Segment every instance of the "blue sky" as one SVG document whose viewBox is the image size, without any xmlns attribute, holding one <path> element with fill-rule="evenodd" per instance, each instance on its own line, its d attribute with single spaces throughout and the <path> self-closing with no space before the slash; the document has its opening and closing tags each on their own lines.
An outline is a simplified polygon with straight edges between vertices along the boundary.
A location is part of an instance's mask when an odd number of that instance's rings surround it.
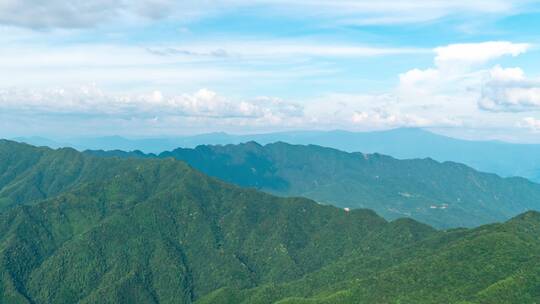
<svg viewBox="0 0 540 304">
<path fill-rule="evenodd" d="M 143 0 L 121 1 L 90 0 L 82 2 L 20 0 L 0 2 L 0 137 L 36 135 L 54 137 L 86 135 L 164 136 L 220 131 L 247 133 L 315 129 L 342 129 L 364 131 L 404 127 L 420 127 L 459 137 L 481 139 L 497 139 L 520 142 L 540 142 L 540 51 L 539 47 L 540 5 L 538 1 L 516 0 L 438 1 L 344 1 L 299 0 L 294 2 L 262 0 L 200 1 Z"/>
</svg>

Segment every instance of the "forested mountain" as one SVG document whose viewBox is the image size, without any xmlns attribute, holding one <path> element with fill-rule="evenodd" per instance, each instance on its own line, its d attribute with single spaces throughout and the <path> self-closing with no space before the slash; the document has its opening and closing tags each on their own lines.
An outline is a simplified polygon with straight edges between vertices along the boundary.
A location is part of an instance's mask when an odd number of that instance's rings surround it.
<svg viewBox="0 0 540 304">
<path fill-rule="evenodd" d="M 19 172 L 23 187 L 50 197 L 44 200 L 34 201 L 25 195 L 21 200 L 14 199 L 19 206 L 10 208 L 0 214 L 0 273 L 1 283 L 0 302 L 5 303 L 120 303 L 189 303 L 221 287 L 248 288 L 271 282 L 284 282 L 299 278 L 345 256 L 353 255 L 368 255 L 409 244 L 436 233 L 432 228 L 415 222 L 387 222 L 371 211 L 363 210 L 348 212 L 300 198 L 283 199 L 252 190 L 244 190 L 212 179 L 188 167 L 182 162 L 171 160 L 127 160 L 94 158 L 69 150 L 53 151 L 2 141 L 2 158 L 4 178 L 16 168 L 26 167 L 26 173 Z M 60 190 L 54 195 L 49 182 L 53 170 L 56 180 L 73 180 L 55 188 Z M 97 178 L 88 178 L 86 170 L 94 172 Z M 6 162 L 5 155 L 10 155 L 12 159 Z M 69 167 L 72 171 L 62 175 Z"/>
<path fill-rule="evenodd" d="M 159 154 L 160 158 L 175 157 L 210 175 L 241 186 L 255 188 L 280 196 L 304 196 L 325 204 L 329 204 L 344 208 L 369 208 L 390 220 L 402 217 L 410 217 L 439 228 L 460 227 L 471 227 L 493 222 L 506 220 L 528 210 L 540 210 L 540 185 L 521 178 L 502 178 L 493 174 L 482 173 L 464 165 L 452 162 L 440 163 L 431 159 L 399 160 L 388 156 L 377 154 L 349 153 L 313 145 L 293 145 L 280 142 L 263 146 L 253 142 L 244 144 L 219 146 L 199 146 L 194 149 L 181 148 Z M 140 152 L 104 151 L 90 151 L 86 153 L 103 156 L 132 157 L 157 157 L 151 154 L 146 155 Z"/>
<path fill-rule="evenodd" d="M 530 212 L 521 215 L 503 224 L 488 225 L 471 230 L 455 230 L 429 237 L 415 244 L 395 250 L 386 251 L 376 256 L 364 257 L 346 257 L 301 279 L 281 284 L 269 284 L 246 290 L 227 288 L 220 289 L 205 297 L 197 303 L 278 303 L 282 304 L 385 303 L 418 303 L 483 304 L 498 303 L 502 304 L 537 303 L 540 299 L 540 237 L 540 213 Z"/>
<path fill-rule="evenodd" d="M 465 164 L 477 170 L 495 173 L 504 177 L 519 176 L 535 181 L 540 182 L 540 144 L 520 144 L 492 141 L 477 141 L 457 139 L 441 135 L 417 128 L 403 128 L 385 131 L 361 132 L 352 132 L 339 130 L 333 131 L 302 131 L 244 135 L 233 135 L 225 133 L 214 133 L 190 136 L 140 139 L 129 139 L 117 136 L 90 138 L 73 138 L 63 139 L 56 142 L 40 138 L 20 138 L 16 140 L 36 145 L 46 145 L 52 147 L 70 146 L 82 150 L 88 149 L 99 150 L 139 150 L 149 153 L 159 153 L 179 147 L 188 148 L 194 148 L 199 145 L 236 144 L 251 141 L 255 141 L 261 144 L 266 144 L 281 141 L 289 143 L 306 145 L 313 144 L 349 152 L 379 153 L 392 156 L 399 159 L 424 158 L 432 158 L 438 161 L 451 161 Z"/>
<path fill-rule="evenodd" d="M 4 141 L 0 141 L 0 169 L 3 210 L 0 214 L 0 303 L 336 303 L 535 303 L 540 296 L 540 272 L 538 266 L 540 250 L 540 214 L 531 211 L 502 224 L 494 224 L 473 229 L 439 231 L 410 219 L 400 219 L 388 222 L 367 209 L 347 211 L 301 198 L 281 198 L 253 190 L 240 188 L 209 177 L 175 159 L 102 158 L 86 155 L 68 149 L 52 150 Z"/>
</svg>

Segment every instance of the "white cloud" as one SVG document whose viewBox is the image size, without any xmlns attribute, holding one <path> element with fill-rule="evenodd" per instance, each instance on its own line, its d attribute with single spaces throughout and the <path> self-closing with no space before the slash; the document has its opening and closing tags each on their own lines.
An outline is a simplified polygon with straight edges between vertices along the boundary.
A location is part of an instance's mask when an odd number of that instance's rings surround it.
<svg viewBox="0 0 540 304">
<path fill-rule="evenodd" d="M 0 4 L 0 24 L 3 24 L 36 29 L 47 28 L 75 28 L 99 26 L 104 23 L 115 21 L 119 23 L 133 21 L 140 19 L 155 19 L 164 18 L 174 13 L 185 19 L 192 18 L 202 10 L 212 9 L 214 6 L 196 4 L 196 1 L 150 0 L 119 0 L 115 1 L 105 0 L 72 1 L 54 0 L 42 1 L 38 0 L 2 0 Z"/>
<path fill-rule="evenodd" d="M 477 105 L 484 109 L 495 109 L 502 105 L 501 98 L 510 91 L 505 89 L 503 93 L 500 89 L 502 83 L 507 85 L 515 82 L 524 76 L 522 71 L 518 69 L 503 69 L 496 67 L 490 70 L 485 67 L 490 61 L 506 56 L 517 56 L 527 51 L 530 46 L 524 43 L 515 43 L 500 41 L 463 44 L 454 44 L 436 48 L 435 50 L 434 66 L 426 69 L 412 69 L 400 75 L 398 90 L 402 100 L 412 103 L 436 103 L 450 113 L 466 115 L 466 113 L 475 113 Z M 514 102 L 523 105 L 521 101 L 527 94 L 516 87 L 513 88 Z M 527 88 L 529 96 L 535 93 Z"/>
<path fill-rule="evenodd" d="M 441 81 L 441 73 L 439 69 L 430 68 L 423 70 L 416 68 L 399 75 L 399 87 L 403 92 L 415 90 L 414 94 L 418 94 L 421 90 L 425 94 L 432 90 L 437 83 Z"/>
<path fill-rule="evenodd" d="M 362 0 L 351 1 L 347 0 L 328 1 L 310 0 L 295 1 L 292 5 L 288 2 L 290 10 L 301 15 L 308 15 L 325 16 L 333 18 L 336 22 L 344 24 L 371 25 L 381 25 L 426 22 L 440 19 L 448 16 L 467 17 L 490 14 L 499 15 L 511 14 L 521 9 L 532 1 L 520 1 L 487 0 L 467 1 L 457 0 L 453 1 L 435 0 L 382 0 L 378 1 Z M 286 1 L 264 1 L 260 2 L 273 3 L 282 3 Z"/>
<path fill-rule="evenodd" d="M 110 88 L 139 86 L 139 89 L 180 89 L 184 91 L 202 87 L 219 86 L 238 87 L 239 83 L 250 83 L 253 90 L 257 84 L 270 84 L 289 83 L 293 79 L 300 79 L 326 75 L 335 71 L 335 66 L 323 63 L 321 59 L 346 58 L 350 60 L 365 57 L 422 53 L 430 50 L 407 48 L 388 48 L 349 44 L 335 44 L 331 45 L 311 40 L 297 40 L 283 39 L 267 40 L 231 39 L 226 41 L 184 43 L 183 45 L 172 45 L 165 47 L 141 47 L 126 45 L 86 44 L 53 44 L 6 43 L 0 50 L 0 82 L 3 87 L 64 87 L 86 83 L 97 83 Z"/>
<path fill-rule="evenodd" d="M 197 44 L 180 47 L 150 48 L 147 50 L 153 54 L 170 57 L 179 56 L 196 56 L 226 58 L 273 58 L 299 56 L 322 57 L 365 57 L 391 55 L 429 53 L 429 50 L 420 48 L 396 48 L 374 47 L 350 44 L 322 44 L 299 40 L 292 41 L 282 40 L 272 40 L 268 41 L 260 40 L 255 41 L 223 41 L 219 45 Z"/>
<path fill-rule="evenodd" d="M 540 110 L 540 80 L 528 79 L 522 69 L 518 68 L 503 68 L 496 66 L 490 71 L 489 76 L 482 88 L 482 93 L 478 103 L 480 108 L 487 111 L 500 112 L 519 112 Z"/>
<path fill-rule="evenodd" d="M 443 115 L 434 115 L 426 116 L 401 107 L 395 96 L 389 95 L 328 95 L 317 99 L 305 100 L 301 102 L 291 102 L 278 98 L 265 96 L 246 99 L 233 99 L 225 97 L 207 89 L 201 89 L 191 94 L 169 95 L 159 91 L 155 91 L 143 94 L 120 94 L 106 91 L 91 85 L 77 88 L 37 90 L 13 89 L 0 90 L 0 111 L 4 115 L 25 119 L 40 117 L 44 123 L 61 122 L 57 117 L 76 119 L 79 126 L 103 120 L 103 125 L 130 125 L 132 129 L 128 131 L 119 129 L 114 132 L 143 132 L 146 127 L 171 129 L 188 127 L 211 131 L 224 130 L 242 131 L 249 130 L 271 130 L 288 128 L 301 129 L 324 129 L 333 128 L 356 129 L 385 129 L 397 127 L 459 126 L 461 122 Z M 141 124 L 137 127 L 132 127 L 137 122 Z"/>
<path fill-rule="evenodd" d="M 514 43 L 506 41 L 489 41 L 491 42 L 459 44 L 454 44 L 442 47 L 435 48 L 436 55 L 435 60 L 435 65 L 440 69 L 455 69 L 456 65 L 463 67 L 469 67 L 486 63 L 492 60 L 500 57 L 509 55 L 514 57 L 526 52 L 530 47 L 530 45 L 526 43 Z"/>
<path fill-rule="evenodd" d="M 531 130 L 531 131 L 536 133 L 540 132 L 540 119 L 537 119 L 533 117 L 525 117 L 519 122 L 517 123 L 518 127 L 525 128 Z"/>
<path fill-rule="evenodd" d="M 517 126 L 534 134 L 540 132 L 540 120 L 533 116 L 521 118 L 519 112 L 529 112 L 533 114 L 540 112 L 540 79 L 529 78 L 520 67 L 504 68 L 499 65 L 491 66 L 491 62 L 506 56 L 518 56 L 524 53 L 530 48 L 529 44 L 496 41 L 491 42 L 468 44 L 457 44 L 436 48 L 433 66 L 425 69 L 412 69 L 400 75 L 400 82 L 395 94 L 401 105 L 393 108 L 409 110 L 399 112 L 391 111 L 387 114 L 359 112 L 355 119 L 362 122 L 388 124 L 398 120 L 399 125 L 417 124 L 421 126 L 437 127 L 437 121 L 443 126 L 454 126 L 476 131 L 485 130 L 488 134 L 509 132 L 503 138 L 508 139 L 508 134 L 522 132 L 520 136 L 527 137 L 522 131 L 515 131 Z M 428 120 L 414 119 L 428 117 Z M 409 116 L 399 116 L 406 112 Z"/>
<path fill-rule="evenodd" d="M 116 1 L 100 0 L 74 1 L 51 0 L 47 1 L 27 0 L 5 0 L 0 2 L 0 23 L 24 27 L 37 28 L 62 27 L 66 28 L 95 26 L 104 22 L 123 21 L 142 18 L 149 19 L 172 18 L 183 20 L 189 20 L 230 10 L 246 8 L 258 8 L 267 14 L 288 15 L 292 17 L 310 17 L 325 18 L 334 22 L 353 24 L 392 24 L 420 22 L 434 20 L 453 15 L 469 15 L 492 14 L 507 15 L 519 11 L 533 0 L 481 0 L 471 1 L 457 0 L 453 1 L 433 0 L 402 0 L 398 1 L 382 0 L 378 1 L 362 0 L 339 0 L 331 1 L 309 0 L 290 1 L 278 0 L 257 0 L 253 1 L 241 0 L 195 1 L 153 0 L 120 0 Z"/>
<path fill-rule="evenodd" d="M 401 101 L 401 96 L 392 94 L 370 95 L 331 94 L 309 101 L 305 106 L 306 121 L 319 128 L 337 128 L 361 130 L 376 130 L 403 127 L 456 127 L 462 125 L 462 121 L 456 117 L 452 117 L 451 113 L 441 112 L 429 107 L 418 107 Z"/>
<path fill-rule="evenodd" d="M 490 80 L 496 82 L 511 82 L 522 81 L 526 78 L 525 77 L 524 71 L 520 68 L 503 68 L 499 65 L 496 66 L 490 70 Z"/>
<path fill-rule="evenodd" d="M 297 58 L 302 56 L 317 57 L 365 57 L 410 54 L 421 54 L 430 53 L 429 49 L 415 48 L 397 48 L 373 47 L 368 45 L 348 44 L 335 44 L 319 43 L 307 40 L 289 40 L 285 39 L 277 40 L 230 40 L 215 41 L 211 43 L 185 43 L 180 47 L 173 45 L 166 47 L 138 47 L 126 45 L 84 44 L 57 46 L 50 46 L 19 44 L 6 45 L 0 49 L 0 68 L 46 67 L 61 68 L 71 67 L 75 68 L 84 67 L 118 67 L 207 62 L 210 57 L 217 61 L 236 60 Z"/>
<path fill-rule="evenodd" d="M 515 111 L 540 111 L 540 81 L 527 78 L 522 69 L 518 68 L 503 68 L 497 65 L 489 69 L 489 63 L 505 56 L 517 56 L 524 53 L 530 48 L 530 44 L 495 41 L 489 42 L 466 44 L 455 44 L 436 48 L 433 66 L 425 69 L 416 68 L 401 74 L 399 84 L 395 94 L 402 104 L 401 109 L 408 106 L 410 110 L 404 113 L 413 113 L 422 117 L 429 117 L 432 121 L 426 125 L 434 125 L 438 121 L 450 126 L 455 122 L 472 129 L 487 128 L 499 129 L 504 128 L 512 128 L 516 119 Z"/>
<path fill-rule="evenodd" d="M 58 115 L 74 120 L 79 116 L 78 126 L 103 122 L 103 126 L 119 126 L 117 132 L 160 132 L 164 133 L 216 131 L 251 132 L 290 129 L 343 129 L 366 130 L 400 127 L 426 127 L 459 128 L 515 126 L 516 117 L 510 111 L 538 109 L 540 102 L 536 99 L 538 85 L 519 68 L 506 69 L 496 66 L 490 70 L 485 66 L 503 56 L 516 56 L 526 51 L 528 45 L 502 42 L 450 45 L 433 50 L 433 67 L 411 69 L 401 74 L 396 88 L 380 94 L 325 94 L 293 102 L 272 97 L 232 98 L 205 89 L 189 94 L 177 93 L 193 91 L 193 87 L 211 87 L 220 92 L 230 84 L 245 84 L 244 90 L 252 90 L 259 82 L 272 83 L 271 90 L 282 84 L 295 88 L 291 80 L 325 75 L 329 70 L 313 68 L 311 62 L 304 66 L 296 59 L 314 56 L 371 56 L 389 50 L 345 45 L 332 46 L 310 43 L 282 41 L 250 43 L 245 41 L 222 46 L 206 44 L 190 45 L 157 55 L 143 48 L 108 46 L 96 46 L 84 52 L 84 45 L 57 50 L 37 49 L 18 52 L 5 48 L 0 51 L 0 66 L 5 72 L 0 77 L 3 83 L 17 88 L 0 90 L 0 116 L 17 119 L 42 117 L 42 122 L 59 123 Z M 121 84 L 112 91 L 92 86 L 70 89 L 73 83 L 90 83 L 94 78 L 108 84 Z M 237 68 L 234 64 L 240 58 L 248 58 L 252 69 Z M 40 89 L 32 83 L 41 83 L 43 87 L 53 87 L 62 82 L 62 89 Z M 282 48 L 281 53 L 274 54 L 269 48 L 273 45 Z M 130 91 L 131 84 L 139 82 L 146 85 Z M 227 56 L 215 56 L 214 50 L 219 49 Z M 478 104 L 489 111 L 480 112 Z M 16 60 L 29 60 L 25 64 Z M 251 93 L 241 92 L 240 97 Z"/>
<path fill-rule="evenodd" d="M 455 127 L 474 122 L 478 113 L 477 101 L 483 84 L 508 84 L 523 83 L 526 79 L 522 70 L 496 67 L 490 71 L 482 69 L 481 64 L 505 55 L 516 55 L 526 50 L 526 45 L 495 42 L 442 47 L 435 49 L 434 66 L 426 69 L 413 69 L 400 75 L 400 81 L 397 89 L 386 94 L 372 95 L 348 95 L 328 94 L 317 99 L 305 100 L 300 103 L 291 103 L 277 98 L 265 97 L 243 99 L 229 99 L 209 90 L 199 90 L 192 94 L 171 95 L 159 90 L 144 94 L 134 93 L 118 94 L 104 91 L 92 86 L 78 89 L 46 90 L 33 90 L 15 89 L 0 91 L 0 107 L 10 111 L 49 113 L 76 113 L 82 115 L 148 119 L 158 117 L 160 122 L 180 119 L 198 124 L 211 121 L 216 127 L 225 123 L 231 126 L 256 126 L 263 127 L 283 125 L 305 128 L 340 128 L 381 129 L 396 127 Z M 141 54 L 140 62 L 147 67 L 160 66 L 164 63 L 170 64 L 192 54 L 170 52 L 166 56 L 154 54 L 143 49 L 131 49 L 121 58 L 120 54 L 116 63 L 116 56 L 110 59 L 112 68 L 127 66 Z M 284 50 L 282 54 L 294 54 L 299 51 L 314 54 L 349 54 L 352 49 L 336 46 L 312 50 L 307 46 L 295 46 Z M 241 45 L 226 51 L 233 55 L 236 51 L 253 56 L 269 56 L 260 45 L 250 47 Z M 100 65 L 98 56 L 79 59 L 77 52 L 73 52 L 70 64 Z M 468 67 L 467 69 L 445 69 L 452 64 L 452 60 Z M 191 51 L 203 53 L 210 49 L 205 46 L 195 46 Z M 152 68 L 140 69 L 143 78 L 152 73 Z M 522 92 L 517 100 L 522 101 L 526 93 Z M 223 71 L 223 77 L 233 77 Z M 481 55 L 477 54 L 483 49 L 487 51 Z M 529 94 L 535 93 L 528 86 Z M 4 65 L 10 63 L 4 58 Z M 111 54 L 116 53 L 104 48 Z M 515 87 L 513 93 L 518 94 Z M 211 74 L 200 73 L 207 76 Z"/>
<path fill-rule="evenodd" d="M 466 88 L 479 80 L 479 70 L 474 70 L 478 67 L 495 59 L 505 56 L 517 56 L 527 51 L 530 45 L 525 43 L 515 43 L 504 41 L 490 41 L 490 42 L 459 44 L 453 44 L 435 48 L 434 67 L 423 69 L 416 68 L 399 75 L 400 83 L 400 88 L 405 91 L 422 92 L 448 89 L 450 84 L 454 84 L 459 83 L 460 88 Z M 452 90 L 456 87 L 452 85 Z"/>
<path fill-rule="evenodd" d="M 93 25 L 117 15 L 118 11 L 122 8 L 122 3 L 117 1 L 98 0 L 84 1 L 71 1 L 53 0 L 44 2 L 33 0 L 5 0 L 0 2 L 0 22 L 4 24 L 33 28 L 64 27 L 81 27 Z"/>
<path fill-rule="evenodd" d="M 298 104 L 287 102 L 277 98 L 259 97 L 249 100 L 229 100 L 210 90 L 202 89 L 192 94 L 167 96 L 158 90 L 148 94 L 116 94 L 104 91 L 94 86 L 85 86 L 74 89 L 24 90 L 18 89 L 0 90 L 0 107 L 2 111 L 24 114 L 49 114 L 53 115 L 66 114 L 93 116 L 140 117 L 170 116 L 212 118 L 218 119 L 225 118 L 264 119 L 274 120 L 278 118 L 297 117 L 302 115 L 303 108 Z"/>
<path fill-rule="evenodd" d="M 91 85 L 77 88 L 33 90 L 19 89 L 0 89 L 0 121 L 7 127 L 2 131 L 15 134 L 48 134 L 48 133 L 68 135 L 85 134 L 119 134 L 139 136 L 146 135 L 169 134 L 174 135 L 221 131 L 235 132 L 284 130 L 288 128 L 298 128 L 306 125 L 307 120 L 303 105 L 278 98 L 262 96 L 242 99 L 228 98 L 207 89 L 202 89 L 190 94 L 170 95 L 160 91 L 154 91 L 142 94 L 132 93 L 113 93 Z"/>
</svg>

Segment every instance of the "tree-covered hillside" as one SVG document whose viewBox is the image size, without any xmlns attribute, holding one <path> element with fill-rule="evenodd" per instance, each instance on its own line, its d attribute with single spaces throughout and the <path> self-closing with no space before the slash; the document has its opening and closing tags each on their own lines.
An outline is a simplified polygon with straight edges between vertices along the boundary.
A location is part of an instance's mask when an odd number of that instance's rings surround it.
<svg viewBox="0 0 540 304">
<path fill-rule="evenodd" d="M 473 229 L 439 231 L 410 219 L 400 219 L 389 222 L 368 210 L 346 210 L 320 204 L 304 198 L 282 198 L 225 183 L 205 175 L 175 159 L 102 158 L 86 155 L 70 150 L 50 150 L 5 141 L 0 143 L 2 153 L 0 174 L 7 204 L 0 214 L 0 303 L 335 303 L 537 303 L 540 293 L 538 261 L 540 257 L 540 214 L 531 211 L 502 224 L 494 224 Z"/>
<path fill-rule="evenodd" d="M 335 263 L 295 281 L 281 284 L 267 284 L 256 288 L 244 290 L 225 288 L 215 291 L 202 299 L 197 303 L 248 303 L 252 304 L 273 303 L 287 304 L 382 303 L 426 303 L 481 304 L 501 303 L 510 304 L 535 304 L 540 302 L 540 212 L 530 212 L 521 215 L 503 224 L 497 224 L 479 227 L 473 230 L 456 230 L 439 234 L 407 247 L 383 252 L 375 257 L 346 257 Z"/>
<path fill-rule="evenodd" d="M 19 176 L 8 188 L 34 189 L 48 199 L 34 202 L 26 196 L 9 197 L 12 207 L 0 214 L 0 303 L 103 303 L 107 298 L 110 303 L 188 303 L 219 288 L 252 288 L 261 284 L 283 282 L 299 278 L 345 256 L 352 255 L 368 255 L 409 244 L 435 233 L 432 228 L 415 222 L 407 222 L 406 228 L 393 233 L 399 223 L 388 223 L 371 211 L 363 210 L 348 212 L 300 198 L 279 198 L 252 190 L 245 190 L 212 179 L 175 160 L 127 160 L 94 158 L 69 150 L 50 150 L 7 142 L 2 142 L 2 149 L 11 157 L 2 176 Z M 62 181 L 57 194 L 52 194 L 49 178 Z M 13 168 L 24 168 L 17 175 Z M 16 161 L 20 157 L 32 161 Z"/>
<path fill-rule="evenodd" d="M 521 178 L 501 178 L 493 174 L 481 173 L 461 164 L 450 162 L 440 163 L 430 159 L 399 160 L 379 154 L 348 153 L 328 148 L 311 145 L 306 146 L 277 143 L 262 146 L 254 142 L 244 144 L 219 146 L 200 146 L 194 149 L 179 149 L 159 154 L 161 158 L 173 157 L 185 161 L 192 166 L 210 175 L 241 186 L 255 188 L 274 194 L 285 196 L 304 196 L 323 203 L 345 208 L 370 208 L 388 219 L 411 217 L 439 228 L 460 227 L 471 227 L 508 219 L 527 210 L 540 210 L 540 185 Z M 121 157 L 154 157 L 139 152 L 103 151 L 88 151 L 94 154 L 104 156 L 109 155 Z"/>
</svg>

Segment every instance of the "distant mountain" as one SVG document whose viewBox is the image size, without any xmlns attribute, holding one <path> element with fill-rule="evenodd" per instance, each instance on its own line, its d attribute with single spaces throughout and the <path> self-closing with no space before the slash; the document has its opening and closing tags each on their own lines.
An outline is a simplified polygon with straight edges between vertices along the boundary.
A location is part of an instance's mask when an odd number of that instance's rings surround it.
<svg viewBox="0 0 540 304">
<path fill-rule="evenodd" d="M 306 146 L 276 143 L 263 146 L 253 142 L 244 144 L 219 146 L 200 146 L 194 149 L 179 149 L 159 154 L 160 158 L 173 157 L 186 162 L 195 168 L 220 179 L 245 187 L 251 187 L 281 196 L 304 196 L 325 204 L 329 204 L 344 208 L 369 208 L 390 220 L 402 217 L 410 217 L 439 228 L 460 227 L 470 227 L 504 220 L 528 210 L 540 210 L 540 185 L 521 178 L 501 178 L 493 174 L 482 173 L 464 165 L 452 162 L 440 163 L 431 159 L 400 160 L 379 154 L 349 153 L 313 145 Z M 153 157 L 145 154 L 114 151 L 109 155 L 120 157 Z M 107 156 L 106 151 L 86 151 L 94 155 Z"/>
<path fill-rule="evenodd" d="M 241 136 L 230 135 L 225 133 L 211 133 L 198 135 L 182 137 L 160 138 L 127 138 L 119 136 L 89 137 L 66 138 L 60 141 L 51 140 L 41 137 L 17 137 L 12 140 L 22 142 L 37 146 L 46 146 L 52 148 L 71 147 L 81 151 L 84 150 L 111 150 L 132 151 L 139 150 L 148 153 L 158 153 L 180 147 L 195 147 L 202 144 L 226 144 L 230 143 L 241 142 Z"/>
<path fill-rule="evenodd" d="M 53 149 L 65 147 L 69 147 L 70 145 L 71 144 L 58 142 L 57 141 L 42 137 L 36 136 L 32 136 L 34 137 L 21 137 L 13 138 L 14 141 L 25 143 L 36 146 L 41 146 L 53 148 Z"/>
<path fill-rule="evenodd" d="M 481 171 L 496 173 L 504 177 L 519 176 L 540 182 L 540 145 L 515 144 L 490 141 L 471 141 L 456 139 L 436 134 L 420 129 L 395 129 L 395 130 L 375 132 L 318 131 L 289 132 L 249 135 L 231 135 L 223 133 L 215 133 L 175 138 L 137 139 L 127 139 L 119 137 L 89 138 L 82 138 L 65 140 L 71 146 L 81 150 L 113 150 L 117 149 L 126 151 L 139 150 L 149 153 L 158 153 L 179 147 L 193 148 L 199 145 L 212 144 L 237 144 L 249 141 L 254 141 L 264 144 L 280 141 L 304 145 L 313 144 L 351 152 L 378 153 L 389 155 L 400 159 L 423 158 L 432 158 L 439 161 L 452 161 L 462 163 Z M 32 144 L 41 145 L 40 143 L 29 140 L 24 141 Z M 59 147 L 57 144 L 50 147 Z"/>
<path fill-rule="evenodd" d="M 540 270 L 538 262 L 540 247 L 540 214 L 536 212 L 525 213 L 503 224 L 494 224 L 470 230 L 462 229 L 438 231 L 408 218 L 388 222 L 369 210 L 344 210 L 300 198 L 280 198 L 253 190 L 239 188 L 209 177 L 174 159 L 100 158 L 82 154 L 70 149 L 53 150 L 0 140 L 0 196 L 8 203 L 0 213 L 0 303 L 142 303 L 412 303 L 535 303 L 540 295 Z"/>
</svg>

